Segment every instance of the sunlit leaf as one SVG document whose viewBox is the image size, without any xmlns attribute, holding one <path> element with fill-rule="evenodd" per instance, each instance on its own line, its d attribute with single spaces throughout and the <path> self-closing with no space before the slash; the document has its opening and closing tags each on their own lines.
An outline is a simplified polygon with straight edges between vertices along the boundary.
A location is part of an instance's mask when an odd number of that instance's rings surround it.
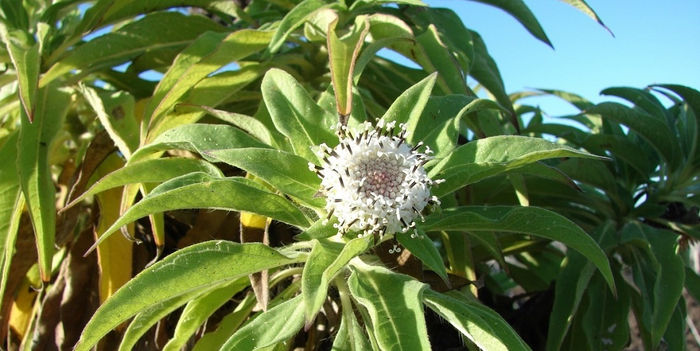
<svg viewBox="0 0 700 351">
<path fill-rule="evenodd" d="M 40 51 L 39 43 L 34 43 L 34 39 L 29 34 L 18 30 L 9 32 L 5 26 L 0 26 L 0 36 L 5 43 L 11 60 L 15 68 L 19 87 L 19 96 L 26 115 L 30 121 L 34 121 L 34 111 L 37 100 L 37 90 L 40 67 Z M 25 10 L 20 4 L 18 9 Z M 14 19 L 21 18 L 21 16 L 13 18 Z"/>
<path fill-rule="evenodd" d="M 204 153 L 209 156 L 244 170 L 258 177 L 284 193 L 295 197 L 304 203 L 316 207 L 321 207 L 325 206 L 325 199 L 313 196 L 319 191 L 321 181 L 315 173 L 309 170 L 308 161 L 296 155 L 273 149 L 249 148 L 215 150 Z"/>
<path fill-rule="evenodd" d="M 250 322 L 237 331 L 221 348 L 221 350 L 252 350 L 269 346 L 288 339 L 292 337 L 300 330 L 303 325 L 304 317 L 304 304 L 302 300 L 302 296 L 299 295 L 274 307 L 267 311 L 263 312 Z"/>
<path fill-rule="evenodd" d="M 264 77 L 261 88 L 266 104 L 275 125 L 280 132 L 289 138 L 296 154 L 310 161 L 318 159 L 310 148 L 325 143 L 331 147 L 338 143 L 330 128 L 336 124 L 335 118 L 315 103 L 304 89 L 292 76 L 285 72 L 277 69 L 271 69 Z"/>
<path fill-rule="evenodd" d="M 310 225 L 304 214 L 289 201 L 283 197 L 264 190 L 243 178 L 220 178 L 201 173 L 193 173 L 173 179 L 158 186 L 147 196 L 132 207 L 108 229 L 98 243 L 106 237 L 123 226 L 136 220 L 151 214 L 180 209 L 188 209 L 203 208 L 251 212 L 272 218 L 286 223 L 305 228 Z"/>
<path fill-rule="evenodd" d="M 148 15 L 138 20 L 123 26 L 114 32 L 106 34 L 78 46 L 65 57 L 52 66 L 40 80 L 40 86 L 44 86 L 60 76 L 75 70 L 80 70 L 79 76 L 83 76 L 93 71 L 112 67 L 128 61 L 149 50 L 160 49 L 168 46 L 183 48 L 194 40 L 201 34 L 207 31 L 214 31 L 223 32 L 225 28 L 206 18 L 199 16 L 186 16 L 178 12 L 160 12 Z"/>
<path fill-rule="evenodd" d="M 101 306 L 84 329 L 80 339 L 74 350 L 78 351 L 89 350 L 108 332 L 144 309 L 163 300 L 174 298 L 194 290 L 215 286 L 238 279 L 252 273 L 293 263 L 294 259 L 289 258 L 262 244 L 240 244 L 224 241 L 212 241 L 191 246 L 174 253 L 140 273 Z"/>
<path fill-rule="evenodd" d="M 474 183 L 482 179 L 537 161 L 550 158 L 567 157 L 602 158 L 564 145 L 552 143 L 543 139 L 518 136 L 496 136 L 471 142 L 456 149 L 428 172 L 431 179 L 445 179 L 444 183 L 434 187 L 432 191 L 436 196 L 440 197 L 469 184 Z"/>
<path fill-rule="evenodd" d="M 31 216 L 37 243 L 41 276 L 43 281 L 50 282 L 51 274 L 51 261 L 54 251 L 56 214 L 55 205 L 55 197 L 56 191 L 53 181 L 49 161 L 52 142 L 62 127 L 70 102 L 70 93 L 50 86 L 39 90 L 34 122 L 30 123 L 27 118 L 22 118 L 18 145 L 17 164 L 21 187 Z"/>
<path fill-rule="evenodd" d="M 357 262 L 352 264 L 352 273 L 347 281 L 353 297 L 367 310 L 370 320 L 367 329 L 373 333 L 381 350 L 426 350 L 430 349 L 421 300 L 422 295 L 427 286 L 407 276 L 395 273 L 385 268 L 367 265 Z"/>
</svg>

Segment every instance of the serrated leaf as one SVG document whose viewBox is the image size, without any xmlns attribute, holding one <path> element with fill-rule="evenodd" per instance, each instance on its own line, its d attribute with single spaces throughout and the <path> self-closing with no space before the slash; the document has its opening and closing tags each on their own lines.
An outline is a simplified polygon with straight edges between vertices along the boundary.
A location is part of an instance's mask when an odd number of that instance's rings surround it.
<svg viewBox="0 0 700 351">
<path fill-rule="evenodd" d="M 432 187 L 432 194 L 441 197 L 466 185 L 474 183 L 480 180 L 521 166 L 548 158 L 571 157 L 580 157 L 598 159 L 604 158 L 560 144 L 555 144 L 543 139 L 518 136 L 496 136 L 471 142 L 456 149 L 428 172 L 430 179 L 444 179 L 445 183 Z"/>
<path fill-rule="evenodd" d="M 241 148 L 237 149 L 213 150 L 204 153 L 209 156 L 244 170 L 263 180 L 284 193 L 293 196 L 308 205 L 319 208 L 325 206 L 325 199 L 313 196 L 319 191 L 321 182 L 318 176 L 309 170 L 307 161 L 299 156 L 278 150 L 255 148 Z"/>
<path fill-rule="evenodd" d="M 478 303 L 463 301 L 427 289 L 423 295 L 423 300 L 426 305 L 442 317 L 483 350 L 501 350 L 505 351 L 520 350 L 531 350 L 505 320 L 494 311 Z"/>
<path fill-rule="evenodd" d="M 426 217 L 426 222 L 418 225 L 427 232 L 443 230 L 468 231 L 494 231 L 527 234 L 561 242 L 569 247 L 578 251 L 595 264 L 606 279 L 610 287 L 614 291 L 615 285 L 608 259 L 605 254 L 591 237 L 574 223 L 559 214 L 537 207 L 480 206 L 479 206 L 466 206 L 445 210 L 438 214 L 432 214 Z"/>
<path fill-rule="evenodd" d="M 221 350 L 254 350 L 273 345 L 277 343 L 288 339 L 292 337 L 300 330 L 303 325 L 304 319 L 304 304 L 302 300 L 302 296 L 299 295 L 266 311 L 260 313 L 257 317 L 237 331 L 221 348 Z"/>
<path fill-rule="evenodd" d="M 351 266 L 353 271 L 348 280 L 348 285 L 353 296 L 368 312 L 371 324 L 367 326 L 368 331 L 372 332 L 381 350 L 426 350 L 430 349 L 421 300 L 421 296 L 428 286 L 407 276 L 395 273 L 383 267 L 369 266 L 358 261 L 354 261 Z"/>
<path fill-rule="evenodd" d="M 316 156 L 310 148 L 325 143 L 331 147 L 338 143 L 336 136 L 329 129 L 337 123 L 332 115 L 316 104 L 303 87 L 290 74 L 278 69 L 270 69 L 263 79 L 261 89 L 265 102 L 274 123 L 278 130 L 288 138 L 296 154 L 310 161 L 318 160 Z"/>
<path fill-rule="evenodd" d="M 224 241 L 212 241 L 190 246 L 172 254 L 148 268 L 135 277 L 99 308 L 83 331 L 81 337 L 73 350 L 80 351 L 88 350 L 110 331 L 145 308 L 166 299 L 174 298 L 194 290 L 215 286 L 238 279 L 252 273 L 293 263 L 295 259 L 290 258 L 263 244 L 240 244 Z"/>
</svg>

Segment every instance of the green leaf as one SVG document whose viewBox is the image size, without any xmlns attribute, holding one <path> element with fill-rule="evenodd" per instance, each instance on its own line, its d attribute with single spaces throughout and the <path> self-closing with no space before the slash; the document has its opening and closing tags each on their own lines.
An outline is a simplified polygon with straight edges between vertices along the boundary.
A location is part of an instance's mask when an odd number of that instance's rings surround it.
<svg viewBox="0 0 700 351">
<path fill-rule="evenodd" d="M 651 305 L 651 311 L 646 312 L 651 314 L 650 327 L 652 348 L 658 346 L 671 318 L 679 298 L 681 297 L 685 280 L 685 274 L 683 261 L 676 253 L 676 234 L 669 231 L 660 230 L 635 221 L 627 223 L 620 231 L 622 243 L 634 243 L 641 246 L 643 250 L 651 254 L 645 261 L 643 265 L 636 265 L 635 269 L 646 270 L 641 275 L 637 275 L 634 282 L 639 284 L 641 276 L 653 277 L 653 282 L 648 282 L 643 286 L 638 287 L 647 303 Z"/>
<path fill-rule="evenodd" d="M 208 106 L 179 104 L 178 106 L 183 106 L 192 107 L 204 111 L 217 118 L 233 125 L 241 129 L 262 142 L 271 146 L 277 146 L 281 138 L 279 134 L 274 131 L 277 135 L 273 136 L 273 131 L 270 131 L 264 123 L 252 117 L 236 113 L 214 109 Z M 192 99 L 195 101 L 198 99 Z"/>
<path fill-rule="evenodd" d="M 411 121 L 415 121 L 419 119 L 428 101 L 431 92 L 436 82 L 437 74 L 433 73 L 427 77 L 406 90 L 396 99 L 383 116 L 382 119 L 386 122 L 396 121 L 397 125 Z"/>
<path fill-rule="evenodd" d="M 178 12 L 161 12 L 151 14 L 131 23 L 127 24 L 115 31 L 96 38 L 78 46 L 65 57 L 52 66 L 40 79 L 39 86 L 44 86 L 58 77 L 74 70 L 81 71 L 75 79 L 94 71 L 112 67 L 129 61 L 149 51 L 167 48 L 183 48 L 196 39 L 199 35 L 208 31 L 224 32 L 226 29 L 211 20 L 201 16 L 186 16 Z"/>
<path fill-rule="evenodd" d="M 323 0 L 304 0 L 298 4 L 290 11 L 283 18 L 269 43 L 268 50 L 271 53 L 276 53 L 282 46 L 289 35 L 296 29 L 305 23 L 309 17 L 310 17 L 319 10 L 328 6 Z"/>
<path fill-rule="evenodd" d="M 591 262 L 586 259 L 583 255 L 575 251 L 568 250 L 566 259 L 562 264 L 562 268 L 556 281 L 556 285 L 554 303 L 550 317 L 550 321 L 547 342 L 547 350 L 553 351 L 561 349 L 564 339 L 575 316 L 582 298 L 588 287 L 589 281 L 595 272 L 595 268 Z M 609 233 L 610 232 L 615 233 L 614 222 L 608 222 L 600 226 L 597 231 Z M 601 290 L 592 290 L 591 293 L 598 294 Z M 618 284 L 617 286 L 619 290 L 625 289 Z"/>
<path fill-rule="evenodd" d="M 602 157 L 593 155 L 564 145 L 552 143 L 543 139 L 518 136 L 496 136 L 471 142 L 456 149 L 448 156 L 440 161 L 428 174 L 431 179 L 445 179 L 444 183 L 434 187 L 432 191 L 434 195 L 441 197 L 464 186 L 509 170 L 544 159 L 566 157 L 579 157 L 605 159 Z"/>
<path fill-rule="evenodd" d="M 610 102 L 604 102 L 586 110 L 584 113 L 598 115 L 624 125 L 637 133 L 648 142 L 654 149 L 669 165 L 672 170 L 679 169 L 681 158 L 681 152 L 677 143 L 675 134 L 672 132 L 667 123 L 646 113 L 634 110 L 621 104 Z"/>
<path fill-rule="evenodd" d="M 23 2 L 10 0 L 2 0 L 0 3 L 0 9 L 4 15 L 3 22 L 10 24 L 15 28 L 19 29 L 28 30 L 29 28 L 29 17 L 25 8 Z"/>
<path fill-rule="evenodd" d="M 208 162 L 201 160 L 185 158 L 162 158 L 142 161 L 129 164 L 110 173 L 95 183 L 92 187 L 75 199 L 62 210 L 66 209 L 73 206 L 87 197 L 109 189 L 128 184 L 151 183 L 160 183 L 187 174 L 195 172 L 202 172 L 210 175 L 213 177 L 222 177 L 223 175 L 220 170 Z"/>
<path fill-rule="evenodd" d="M 396 238 L 398 242 L 424 263 L 428 267 L 435 272 L 449 285 L 449 280 L 446 268 L 441 255 L 432 239 L 420 228 L 416 228 L 417 233 L 397 233 Z"/>
<path fill-rule="evenodd" d="M 206 334 L 198 340 L 193 350 L 194 351 L 199 351 L 220 350 L 222 346 L 229 338 L 249 317 L 252 311 L 257 304 L 257 300 L 254 294 L 247 294 L 238 305 L 234 311 L 223 318 L 215 330 Z"/>
<path fill-rule="evenodd" d="M 325 200 L 314 196 L 320 189 L 321 179 L 313 172 L 309 171 L 308 162 L 304 158 L 280 150 L 256 148 L 242 148 L 234 149 L 213 150 L 204 154 L 241 169 L 263 180 L 282 192 L 295 197 L 307 205 L 318 208 L 325 206 Z"/>
<path fill-rule="evenodd" d="M 137 343 L 153 326 L 186 303 L 193 300 L 201 295 L 205 295 L 209 289 L 205 288 L 199 288 L 186 293 L 165 299 L 143 309 L 135 316 L 124 333 L 119 347 L 119 351 L 127 351 L 132 350 Z"/>
<path fill-rule="evenodd" d="M 234 71 L 225 71 L 205 78 L 195 83 L 191 90 L 182 97 L 181 102 L 175 105 L 168 118 L 162 119 L 149 133 L 153 135 L 159 135 L 165 131 L 178 126 L 197 122 L 208 112 L 209 114 L 246 131 L 260 140 L 268 144 L 273 145 L 269 137 L 263 134 L 255 134 L 261 130 L 252 129 L 264 123 L 260 121 L 250 122 L 251 118 L 245 119 L 242 115 L 214 109 L 208 106 L 217 106 L 229 102 L 241 93 L 241 90 L 247 87 L 258 79 L 269 67 L 265 64 L 251 63 Z M 270 135 L 269 126 L 266 133 Z M 279 134 L 275 133 L 276 139 Z"/>
<path fill-rule="evenodd" d="M 216 286 L 262 270 L 278 267 L 296 262 L 264 244 L 241 244 L 224 241 L 211 241 L 190 246 L 172 254 L 140 273 L 121 288 L 99 308 L 83 330 L 81 337 L 74 350 L 78 351 L 89 350 L 107 333 L 144 309 L 163 300 L 173 298 L 187 293 L 193 290 Z"/>
<path fill-rule="evenodd" d="M 364 333 L 362 333 L 362 327 L 360 326 L 353 312 L 348 314 L 343 314 L 342 317 L 339 329 L 333 341 L 332 350 L 337 351 L 345 350 L 358 351 L 370 350 L 371 346 L 369 341 Z"/>
<path fill-rule="evenodd" d="M 40 43 L 34 43 L 34 40 L 28 33 L 17 30 L 8 32 L 4 26 L 0 26 L 0 36 L 5 43 L 11 60 L 15 68 L 19 87 L 19 96 L 26 115 L 31 123 L 34 121 L 34 111 L 37 100 L 37 89 L 38 85 L 41 59 L 40 56 Z M 21 4 L 18 2 L 20 10 L 25 11 Z M 0 4 L 5 4 L 4 0 Z"/>
<path fill-rule="evenodd" d="M 20 221 L 20 217 L 24 208 L 24 203 L 17 171 L 17 164 L 14 162 L 8 162 L 2 167 L 0 167 L 0 301 L 4 301 L 4 295 L 9 275 L 13 255 L 15 251 L 15 247 Z M 4 142 L 0 147 L 0 160 L 12 160 L 16 155 L 19 132 L 13 132 Z"/>
<path fill-rule="evenodd" d="M 506 92 L 504 83 L 499 70 L 494 60 L 488 52 L 485 44 L 479 34 L 471 30 L 470 32 L 474 42 L 475 61 L 469 74 L 488 90 L 495 98 L 498 103 L 509 111 L 510 115 L 515 113 L 510 98 Z"/>
<path fill-rule="evenodd" d="M 138 123 L 134 115 L 134 108 L 135 102 L 133 96 L 123 92 L 113 93 L 109 95 L 98 95 L 95 90 L 81 83 L 78 88 L 95 112 L 102 125 L 108 133 L 116 145 L 127 160 L 131 157 L 133 151 L 139 147 L 139 128 Z"/>
<path fill-rule="evenodd" d="M 638 108 L 662 121 L 668 122 L 670 128 L 673 126 L 673 117 L 656 97 L 647 90 L 627 87 L 612 87 L 604 89 L 599 93 L 602 95 L 609 95 L 618 97 L 626 100 L 632 103 Z"/>
<path fill-rule="evenodd" d="M 366 36 L 369 30 L 369 22 L 367 16 L 357 16 L 351 30 L 346 34 L 339 38 L 336 31 L 337 18 L 329 25 L 328 40 L 328 46 L 331 76 L 336 96 L 337 111 L 340 116 L 349 116 L 353 106 L 352 102 L 353 96 L 352 92 L 354 68 Z"/>
<path fill-rule="evenodd" d="M 423 294 L 423 301 L 427 306 L 441 316 L 481 349 L 486 350 L 501 350 L 505 351 L 520 350 L 531 350 L 527 345 L 501 316 L 494 311 L 478 303 L 454 298 L 431 290 L 426 290 Z"/>
<path fill-rule="evenodd" d="M 333 217 L 327 224 L 325 218 L 322 218 L 313 223 L 309 228 L 305 230 L 294 238 L 299 241 L 305 241 L 315 239 L 324 239 L 332 236 L 338 234 L 338 229 L 332 226 L 333 222 L 337 220 Z"/>
<path fill-rule="evenodd" d="M 561 0 L 567 3 L 576 8 L 597 22 L 609 32 L 613 34 L 611 30 L 605 25 L 595 11 L 583 0 Z"/>
<path fill-rule="evenodd" d="M 204 152 L 217 149 L 227 149 L 252 147 L 263 148 L 269 146 L 251 136 L 238 128 L 226 125 L 202 124 L 191 124 L 174 128 L 167 131 L 160 135 L 148 145 L 142 147 L 134 153 L 128 163 L 133 163 L 137 161 L 151 156 L 156 152 L 174 149 L 186 150 L 199 153 L 206 158 Z"/>
<path fill-rule="evenodd" d="M 268 110 L 277 129 L 289 139 L 296 154 L 310 161 L 316 161 L 317 157 L 310 148 L 325 143 L 331 147 L 338 143 L 337 137 L 329 129 L 337 123 L 332 115 L 316 104 L 303 87 L 290 74 L 278 69 L 270 69 L 263 79 L 261 89 Z"/>
<path fill-rule="evenodd" d="M 474 50 L 470 32 L 456 13 L 452 9 L 430 7 L 426 8 L 416 7 L 410 7 L 404 11 L 411 19 L 415 23 L 425 28 L 431 25 L 435 26 L 439 35 L 439 40 L 444 43 L 449 51 L 454 53 L 454 55 L 464 73 L 459 72 L 461 77 L 470 71 L 474 61 Z"/>
<path fill-rule="evenodd" d="M 146 120 L 145 126 L 159 124 L 168 112 L 191 91 L 196 84 L 217 70 L 231 63 L 251 55 L 264 49 L 272 36 L 272 32 L 252 30 L 239 30 L 232 33 L 218 33 L 208 32 L 201 35 L 189 46 L 179 54 L 159 83 L 147 107 L 144 115 Z M 149 135 L 149 139 L 153 139 L 157 134 Z M 142 129 L 142 134 L 146 133 Z"/>
<path fill-rule="evenodd" d="M 273 345 L 279 342 L 284 341 L 292 337 L 300 330 L 303 325 L 304 319 L 304 305 L 301 294 L 264 312 L 260 312 L 258 316 L 240 329 L 222 346 L 221 350 L 253 350 Z"/>
<path fill-rule="evenodd" d="M 612 135 L 608 134 L 590 134 L 581 145 L 592 152 L 603 154 L 602 150 L 607 150 L 611 152 L 613 158 L 617 161 L 619 160 L 628 164 L 643 177 L 648 177 L 654 170 L 655 165 L 649 154 L 642 149 L 640 145 L 623 136 Z"/>
<path fill-rule="evenodd" d="M 17 149 L 17 164 L 21 187 L 31 217 L 37 244 L 39 264 L 42 280 L 46 282 L 50 281 L 51 277 L 52 260 L 54 252 L 56 212 L 55 207 L 55 197 L 56 189 L 53 182 L 49 159 L 52 148 L 52 142 L 60 131 L 70 103 L 70 93 L 50 86 L 39 90 L 34 122 L 30 123 L 28 119 L 22 118 Z"/>
<path fill-rule="evenodd" d="M 584 331 L 587 337 L 590 349 L 599 350 L 621 350 L 628 345 L 630 338 L 630 329 L 628 326 L 628 321 L 630 310 L 631 298 L 628 291 L 628 287 L 623 278 L 620 276 L 618 271 L 614 271 L 615 277 L 619 287 L 617 296 L 613 296 L 608 289 L 605 289 L 604 282 L 599 275 L 595 275 L 590 281 L 586 289 L 589 301 L 588 303 L 589 307 L 584 314 L 582 323 Z"/>
<path fill-rule="evenodd" d="M 312 249 L 308 259 L 304 267 L 302 275 L 302 292 L 305 308 L 305 316 L 306 324 L 309 325 L 313 321 L 327 296 L 327 291 L 329 287 L 329 280 L 324 278 L 323 274 L 333 262 L 343 248 L 343 244 L 326 240 L 314 240 Z"/>
<path fill-rule="evenodd" d="M 551 43 L 537 19 L 525 3 L 521 0 L 475 0 L 501 9 L 509 14 L 519 21 L 533 36 L 551 47 L 553 47 L 552 43 Z"/>
<path fill-rule="evenodd" d="M 466 83 L 466 78 L 459 65 L 454 58 L 453 53 L 448 50 L 439 36 L 435 25 L 430 24 L 424 33 L 416 37 L 417 41 L 423 48 L 427 56 L 436 68 L 440 75 L 441 80 L 444 80 L 447 89 L 446 93 L 451 94 L 461 94 L 468 95 L 470 91 Z"/>
<path fill-rule="evenodd" d="M 700 276 L 692 268 L 685 266 L 685 286 L 689 294 L 695 298 L 696 300 L 700 300 Z"/>
<path fill-rule="evenodd" d="M 609 263 L 606 255 L 591 237 L 574 223 L 559 214 L 537 207 L 480 206 L 465 206 L 452 209 L 447 209 L 440 213 L 432 214 L 426 217 L 425 223 L 418 225 L 427 232 L 444 230 L 467 231 L 494 231 L 527 234 L 561 242 L 569 247 L 578 251 L 595 264 L 606 279 L 611 289 L 615 291 L 615 285 Z"/>
<path fill-rule="evenodd" d="M 578 95 L 564 91 L 559 90 L 543 89 L 536 89 L 539 91 L 548 94 L 556 96 L 568 102 L 578 109 L 581 110 L 585 110 L 595 105 L 586 99 Z"/>
<path fill-rule="evenodd" d="M 157 187 L 143 199 L 129 209 L 109 228 L 104 233 L 94 245 L 97 245 L 112 233 L 123 226 L 148 215 L 174 210 L 203 208 L 250 212 L 258 214 L 296 226 L 306 229 L 310 224 L 303 213 L 288 200 L 283 197 L 264 190 L 254 185 L 252 181 L 242 178 L 219 178 L 203 173 L 191 173 L 166 182 Z"/>
<path fill-rule="evenodd" d="M 211 291 L 189 302 L 182 312 L 179 320 L 174 332 L 173 336 L 163 348 L 163 351 L 174 351 L 181 350 L 192 336 L 213 313 L 244 288 L 250 285 L 249 279 L 246 276 L 226 285 Z"/>
<path fill-rule="evenodd" d="M 430 350 L 421 297 L 427 286 L 407 276 L 395 273 L 383 267 L 369 266 L 356 259 L 351 265 L 352 272 L 348 280 L 348 285 L 353 296 L 367 311 L 371 320 L 366 320 L 367 330 L 373 334 L 381 350 Z"/>
<path fill-rule="evenodd" d="M 326 299 L 330 281 L 345 268 L 351 259 L 368 250 L 370 246 L 370 241 L 366 238 L 355 238 L 344 245 L 324 240 L 317 240 L 307 261 L 302 276 L 302 294 L 304 297 L 305 313 L 307 326 L 311 323 L 321 308 Z"/>
</svg>

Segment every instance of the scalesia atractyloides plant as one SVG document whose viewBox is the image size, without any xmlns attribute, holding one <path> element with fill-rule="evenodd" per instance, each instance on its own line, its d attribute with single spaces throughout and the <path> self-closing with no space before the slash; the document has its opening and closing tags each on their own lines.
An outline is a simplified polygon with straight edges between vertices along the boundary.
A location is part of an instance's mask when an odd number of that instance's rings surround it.
<svg viewBox="0 0 700 351">
<path fill-rule="evenodd" d="M 187 138 L 189 146 L 211 162 L 223 162 L 245 171 L 247 177 L 226 177 L 199 172 L 186 174 L 160 184 L 105 231 L 106 235 L 141 217 L 162 211 L 196 207 L 221 208 L 250 213 L 294 226 L 297 241 L 278 248 L 253 243 L 241 244 L 222 241 L 205 242 L 177 251 L 136 276 L 101 307 L 86 328 L 78 349 L 92 345 L 105 333 L 135 315 L 123 342 L 132 344 L 154 318 L 187 302 L 192 304 L 226 288 L 230 297 L 252 273 L 271 272 L 271 285 L 299 280 L 270 302 L 270 309 L 230 335 L 220 337 L 222 349 L 251 349 L 288 341 L 302 329 L 331 328 L 336 334 L 334 343 L 352 343 L 354 349 L 404 347 L 430 348 L 423 312 L 424 305 L 442 316 L 470 340 L 484 348 L 528 349 L 500 316 L 470 300 L 468 290 L 444 294 L 437 291 L 465 284 L 465 278 L 450 277 L 437 246 L 441 231 L 475 230 L 480 231 L 502 230 L 560 241 L 587 257 L 608 277 L 612 277 L 603 253 L 586 233 L 560 215 L 535 207 L 506 207 L 458 206 L 451 192 L 478 180 L 505 172 L 518 174 L 520 168 L 543 159 L 558 157 L 597 158 L 575 149 L 534 138 L 507 136 L 486 138 L 458 147 L 455 133 L 439 132 L 428 145 L 418 138 L 410 127 L 426 124 L 424 111 L 437 76 L 431 75 L 406 91 L 378 122 L 351 119 L 347 125 L 337 125 L 339 119 L 316 104 L 294 78 L 281 70 L 270 70 L 262 81 L 261 90 L 274 129 L 264 128 L 247 133 L 220 125 L 201 125 L 196 128 L 211 128 L 210 139 Z M 407 272 L 414 277 L 390 270 L 399 257 L 423 265 L 444 282 L 425 283 L 423 268 Z M 178 133 L 165 132 L 150 147 L 173 144 L 171 139 L 194 131 L 183 127 Z M 431 159 L 426 154 L 435 147 L 443 157 Z M 119 175 L 109 175 L 96 184 L 108 184 Z M 336 310 L 338 324 L 333 323 L 327 308 Z M 447 118 L 448 125 L 458 123 L 460 115 Z M 254 136 L 271 136 L 267 144 Z M 440 205 L 439 197 L 453 203 Z"/>
<path fill-rule="evenodd" d="M 666 308 L 679 301 L 677 284 L 660 298 L 648 298 L 681 268 L 668 240 L 656 247 L 638 237 L 672 221 L 660 215 L 622 226 L 625 250 L 611 244 L 602 218 L 620 220 L 630 197 L 610 196 L 611 203 L 601 200 L 571 168 L 576 162 L 603 168 L 618 164 L 625 181 L 609 188 L 638 195 L 638 184 L 647 184 L 646 197 L 660 203 L 692 203 L 674 190 L 681 188 L 692 194 L 695 173 L 687 168 L 680 153 L 666 154 L 669 139 L 646 130 L 640 138 L 596 117 L 618 107 L 594 107 L 578 118 L 602 127 L 612 140 L 659 152 L 667 163 L 642 164 L 646 178 L 627 172 L 641 164 L 578 142 L 549 142 L 519 118 L 526 108 L 512 103 L 496 65 L 479 34 L 469 30 L 451 10 L 428 7 L 420 1 L 268 1 L 166 0 L 30 1 L 0 0 L 1 86 L 0 160 L 16 160 L 0 167 L 1 338 L 13 349 L 76 348 L 235 350 L 274 349 L 394 350 L 440 349 L 442 330 L 451 332 L 453 344 L 488 350 L 528 350 L 533 343 L 526 331 L 493 301 L 516 291 L 536 295 L 558 279 L 555 311 L 551 345 L 561 345 L 570 324 L 608 325 L 573 313 L 610 296 L 631 297 L 636 314 L 651 315 L 649 346 L 683 313 Z M 508 11 L 544 44 L 550 41 L 528 8 L 520 2 L 481 1 Z M 620 264 L 643 256 L 653 269 L 635 271 L 637 281 L 654 276 L 655 282 L 635 291 L 620 278 Z M 672 109 L 654 112 L 656 127 L 681 120 L 690 127 L 697 112 L 680 103 Z M 408 68 L 377 54 L 388 49 L 414 63 Z M 473 77 L 491 98 L 478 98 L 466 78 Z M 668 86 L 695 107 L 695 95 Z M 582 287 L 590 282 L 597 292 L 584 301 Z M 584 1 L 571 2 L 600 22 Z M 694 133 L 685 133 L 684 145 L 695 145 Z M 566 275 L 573 267 L 581 267 L 580 279 Z M 549 189 L 556 194 L 539 199 L 539 191 Z M 561 284 L 576 281 L 571 295 Z M 637 131 L 630 119 L 617 122 Z"/>
</svg>

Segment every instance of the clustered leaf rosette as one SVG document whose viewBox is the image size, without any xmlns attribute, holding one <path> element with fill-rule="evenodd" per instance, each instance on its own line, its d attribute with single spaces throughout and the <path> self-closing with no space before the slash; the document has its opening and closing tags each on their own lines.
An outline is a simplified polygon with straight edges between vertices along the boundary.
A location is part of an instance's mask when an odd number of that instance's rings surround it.
<svg viewBox="0 0 700 351">
<path fill-rule="evenodd" d="M 427 176 L 424 166 L 432 157 L 428 156 L 433 153 L 427 145 L 421 153 L 422 141 L 413 147 L 406 142 L 407 127 L 404 123 L 398 126 L 398 134 L 394 135 L 396 128 L 396 121 L 386 123 L 380 119 L 374 127 L 369 121 L 363 124 L 353 133 L 347 126 L 338 124 L 337 131 L 340 141 L 333 149 L 322 143 L 316 155 L 323 161 L 322 168 L 309 162 L 309 168 L 322 179 L 320 193 L 326 200 L 327 222 L 334 216 L 339 220 L 334 226 L 341 235 L 351 232 L 359 232 L 359 236 L 392 234 L 399 232 L 406 232 L 415 227 L 417 217 L 424 219 L 422 213 L 426 206 L 439 204 L 437 197 L 431 196 L 430 187 L 440 182 L 432 180 Z"/>
</svg>

